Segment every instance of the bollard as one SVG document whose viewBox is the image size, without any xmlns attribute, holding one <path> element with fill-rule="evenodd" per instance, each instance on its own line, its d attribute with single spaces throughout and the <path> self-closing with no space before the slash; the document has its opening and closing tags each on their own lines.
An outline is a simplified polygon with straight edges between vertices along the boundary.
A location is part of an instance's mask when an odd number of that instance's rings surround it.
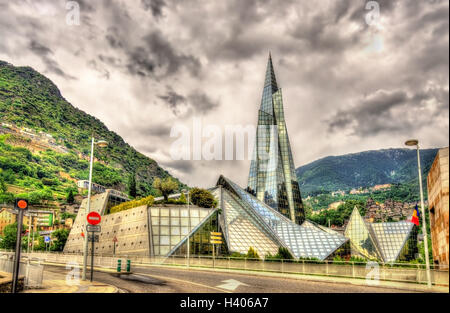
<svg viewBox="0 0 450 313">
<path fill-rule="evenodd" d="M 118 262 L 117 268 L 117 272 L 121 272 L 121 259 L 119 259 Z"/>
<path fill-rule="evenodd" d="M 127 265 L 126 270 L 128 272 L 130 272 L 131 266 L 131 260 L 128 259 L 127 261 Z"/>
</svg>

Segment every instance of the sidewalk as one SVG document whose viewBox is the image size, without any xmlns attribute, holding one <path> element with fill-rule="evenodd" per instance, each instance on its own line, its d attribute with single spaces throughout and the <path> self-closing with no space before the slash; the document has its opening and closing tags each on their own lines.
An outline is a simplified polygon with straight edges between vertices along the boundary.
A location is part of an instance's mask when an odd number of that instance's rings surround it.
<svg viewBox="0 0 450 313">
<path fill-rule="evenodd" d="M 94 281 L 91 283 L 89 280 L 85 281 L 80 280 L 75 284 L 71 284 L 66 281 L 66 274 L 57 273 L 48 271 L 44 271 L 44 275 L 43 280 L 42 287 L 38 289 L 28 289 L 23 291 L 23 293 L 117 293 L 120 291 L 114 286 Z"/>
</svg>

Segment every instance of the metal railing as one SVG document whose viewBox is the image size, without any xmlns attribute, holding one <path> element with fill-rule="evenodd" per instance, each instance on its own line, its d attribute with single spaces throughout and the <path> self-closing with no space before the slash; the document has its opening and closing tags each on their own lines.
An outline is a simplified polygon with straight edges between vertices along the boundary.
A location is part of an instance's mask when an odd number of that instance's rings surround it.
<svg viewBox="0 0 450 313">
<path fill-rule="evenodd" d="M 190 267 L 205 268 L 212 268 L 226 270 L 240 270 L 292 274 L 311 275 L 362 279 L 377 279 L 387 281 L 406 282 L 411 283 L 426 284 L 427 280 L 425 264 L 399 263 L 384 264 L 373 262 L 329 261 L 308 260 L 256 259 L 237 257 L 219 257 L 192 255 L 188 261 L 186 256 L 155 257 L 131 255 L 96 254 L 94 262 L 94 266 L 103 268 L 116 269 L 119 258 L 124 265 L 127 260 L 131 260 L 133 266 L 167 265 L 172 266 L 187 267 L 188 263 Z M 82 264 L 82 255 L 63 253 L 34 252 L 27 255 L 31 258 L 40 259 L 46 262 L 67 264 L 72 263 Z M 449 276 L 448 265 L 441 265 L 437 267 L 433 267 L 431 271 L 432 284 L 443 286 L 449 286 Z"/>
<path fill-rule="evenodd" d="M 44 266 L 40 264 L 40 260 L 38 259 L 33 260 L 29 258 L 22 258 L 20 263 L 19 272 L 19 276 L 24 276 L 24 288 L 41 288 L 43 280 Z M 14 255 L 7 253 L 0 253 L 0 271 L 8 273 L 12 273 L 14 264 Z"/>
</svg>

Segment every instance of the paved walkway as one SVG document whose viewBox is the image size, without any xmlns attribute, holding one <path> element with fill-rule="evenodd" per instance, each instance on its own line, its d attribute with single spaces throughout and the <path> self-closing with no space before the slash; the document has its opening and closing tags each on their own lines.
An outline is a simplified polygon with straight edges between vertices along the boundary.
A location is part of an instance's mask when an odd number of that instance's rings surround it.
<svg viewBox="0 0 450 313">
<path fill-rule="evenodd" d="M 116 293 L 120 290 L 114 286 L 94 281 L 91 283 L 89 280 L 85 281 L 79 280 L 78 282 L 72 281 L 67 282 L 65 274 L 58 273 L 46 270 L 44 273 L 43 283 L 41 288 L 37 289 L 30 289 L 22 291 L 25 293 Z"/>
</svg>

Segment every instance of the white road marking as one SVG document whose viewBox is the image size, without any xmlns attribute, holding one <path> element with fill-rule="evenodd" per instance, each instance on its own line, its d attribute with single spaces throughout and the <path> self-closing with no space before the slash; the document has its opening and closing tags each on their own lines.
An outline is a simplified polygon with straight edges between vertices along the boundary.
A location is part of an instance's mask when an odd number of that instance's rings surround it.
<svg viewBox="0 0 450 313">
<path fill-rule="evenodd" d="M 216 287 L 232 291 L 236 290 L 240 285 L 247 286 L 249 286 L 246 284 L 233 279 L 228 279 L 221 282 L 225 284 L 223 284 L 216 286 Z"/>
</svg>

